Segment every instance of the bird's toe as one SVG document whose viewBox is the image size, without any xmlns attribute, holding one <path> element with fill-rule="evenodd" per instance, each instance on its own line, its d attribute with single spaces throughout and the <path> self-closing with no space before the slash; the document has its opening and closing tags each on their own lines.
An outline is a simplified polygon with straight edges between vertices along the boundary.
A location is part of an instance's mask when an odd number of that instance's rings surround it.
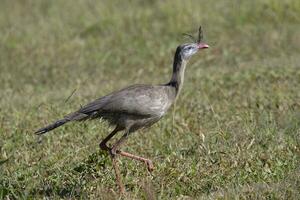
<svg viewBox="0 0 300 200">
<path fill-rule="evenodd" d="M 152 161 L 151 160 L 147 160 L 146 162 L 148 169 L 149 172 L 152 172 L 154 170 L 154 166 Z"/>
<path fill-rule="evenodd" d="M 117 154 L 117 150 L 113 148 L 109 149 L 109 152 L 112 157 L 115 157 Z"/>
</svg>

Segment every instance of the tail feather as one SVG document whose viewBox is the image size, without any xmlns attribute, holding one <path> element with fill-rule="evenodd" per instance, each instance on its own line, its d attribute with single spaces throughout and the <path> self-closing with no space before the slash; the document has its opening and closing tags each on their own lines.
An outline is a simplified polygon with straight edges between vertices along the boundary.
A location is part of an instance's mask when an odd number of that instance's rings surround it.
<svg viewBox="0 0 300 200">
<path fill-rule="evenodd" d="M 45 134 L 45 133 L 50 131 L 60 126 L 61 126 L 71 120 L 65 118 L 60 120 L 59 120 L 45 127 L 41 128 L 35 132 L 35 134 L 40 135 Z"/>
<path fill-rule="evenodd" d="M 40 135 L 44 134 L 58 127 L 63 125 L 68 122 L 73 121 L 82 121 L 87 119 L 90 117 L 87 115 L 79 112 L 75 112 L 67 115 L 62 119 L 55 122 L 45 127 L 41 128 L 35 132 L 35 134 Z"/>
</svg>

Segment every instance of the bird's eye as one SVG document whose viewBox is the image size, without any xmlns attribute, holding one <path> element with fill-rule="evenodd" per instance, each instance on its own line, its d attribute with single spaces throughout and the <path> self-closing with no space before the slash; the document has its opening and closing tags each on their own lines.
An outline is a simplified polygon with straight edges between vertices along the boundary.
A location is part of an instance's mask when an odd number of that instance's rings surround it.
<svg viewBox="0 0 300 200">
<path fill-rule="evenodd" d="M 193 48 L 191 46 L 186 49 L 189 50 Z"/>
</svg>

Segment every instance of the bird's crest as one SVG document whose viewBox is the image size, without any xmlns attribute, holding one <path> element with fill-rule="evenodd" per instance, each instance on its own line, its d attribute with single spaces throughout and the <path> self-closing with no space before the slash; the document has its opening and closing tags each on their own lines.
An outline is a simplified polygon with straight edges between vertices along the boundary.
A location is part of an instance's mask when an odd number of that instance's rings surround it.
<svg viewBox="0 0 300 200">
<path fill-rule="evenodd" d="M 197 39 L 193 36 L 191 34 L 183 33 L 183 35 L 188 37 L 189 38 L 194 42 L 199 44 L 203 39 L 203 32 L 201 26 L 200 26 L 198 30 L 198 38 Z"/>
</svg>

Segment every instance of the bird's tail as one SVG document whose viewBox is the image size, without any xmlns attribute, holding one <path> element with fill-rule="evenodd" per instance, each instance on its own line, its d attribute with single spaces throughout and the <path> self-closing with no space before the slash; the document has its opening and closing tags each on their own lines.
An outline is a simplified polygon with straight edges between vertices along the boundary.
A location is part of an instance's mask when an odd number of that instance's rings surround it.
<svg viewBox="0 0 300 200">
<path fill-rule="evenodd" d="M 70 121 L 70 120 L 65 118 L 60 120 L 59 120 L 45 127 L 41 128 L 35 132 L 35 134 L 40 135 L 44 134 L 60 126 L 61 126 L 66 123 Z"/>
<path fill-rule="evenodd" d="M 40 135 L 44 134 L 58 127 L 63 125 L 68 122 L 73 121 L 83 121 L 89 118 L 89 116 L 83 113 L 78 112 L 74 112 L 65 116 L 64 118 L 57 121 L 45 127 L 41 128 L 35 132 L 35 134 Z"/>
</svg>

